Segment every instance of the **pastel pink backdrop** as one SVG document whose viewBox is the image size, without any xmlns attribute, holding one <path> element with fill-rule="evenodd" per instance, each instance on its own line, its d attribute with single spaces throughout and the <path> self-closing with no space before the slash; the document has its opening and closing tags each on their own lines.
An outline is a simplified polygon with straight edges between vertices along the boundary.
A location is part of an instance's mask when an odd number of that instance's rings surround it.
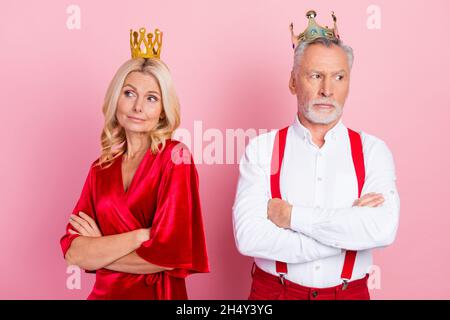
<svg viewBox="0 0 450 320">
<path fill-rule="evenodd" d="M 92 287 L 94 276 L 83 273 L 81 290 L 66 289 L 66 266 L 58 244 L 69 215 L 78 197 L 90 163 L 98 156 L 100 131 L 102 127 L 101 105 L 107 85 L 118 67 L 129 57 L 128 28 L 159 27 L 164 33 L 163 59 L 170 67 L 182 105 L 182 127 L 192 131 L 194 121 L 203 121 L 203 129 L 216 128 L 224 132 L 228 128 L 278 128 L 292 122 L 296 111 L 296 101 L 287 88 L 292 56 L 288 24 L 293 21 L 298 32 L 306 25 L 305 12 L 311 8 L 317 9 L 319 23 L 331 25 L 330 9 L 336 12 L 342 39 L 354 48 L 355 56 L 350 95 L 345 108 L 344 121 L 347 126 L 374 134 L 387 142 L 395 157 L 401 202 L 401 220 L 397 238 L 392 246 L 375 252 L 375 264 L 381 267 L 381 289 L 371 291 L 374 299 L 450 299 L 449 265 L 450 261 L 449 171 L 450 153 L 446 135 L 450 113 L 448 93 L 450 51 L 447 20 L 450 4 L 444 0 L 410 1 L 213 1 L 46 1 L 11 1 L 2 3 L 0 13 L 1 112 L 3 153 L 0 159 L 1 184 L 0 265 L 0 299 L 84 299 Z M 236 165 L 201 165 L 198 169 L 211 269 L 211 273 L 191 276 L 187 282 L 191 299 L 245 299 L 249 292 L 251 259 L 240 255 L 236 249 L 232 232 L 231 213 L 238 173 Z M 73 3 L 81 8 L 81 30 L 68 30 L 66 8 Z M 368 30 L 366 8 L 372 4 L 381 7 L 381 30 Z"/>
</svg>

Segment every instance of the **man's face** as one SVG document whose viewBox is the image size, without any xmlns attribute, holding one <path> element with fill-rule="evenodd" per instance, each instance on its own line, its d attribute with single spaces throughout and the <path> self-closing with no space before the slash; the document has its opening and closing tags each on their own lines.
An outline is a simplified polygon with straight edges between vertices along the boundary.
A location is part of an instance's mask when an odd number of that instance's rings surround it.
<svg viewBox="0 0 450 320">
<path fill-rule="evenodd" d="M 299 118 L 303 117 L 313 123 L 320 124 L 329 124 L 335 122 L 341 117 L 343 107 L 349 91 L 350 71 L 347 56 L 344 50 L 338 46 L 333 44 L 329 47 L 321 44 L 310 44 L 304 51 L 303 55 L 300 59 L 298 67 L 292 71 L 289 86 L 292 94 L 297 95 Z"/>
</svg>

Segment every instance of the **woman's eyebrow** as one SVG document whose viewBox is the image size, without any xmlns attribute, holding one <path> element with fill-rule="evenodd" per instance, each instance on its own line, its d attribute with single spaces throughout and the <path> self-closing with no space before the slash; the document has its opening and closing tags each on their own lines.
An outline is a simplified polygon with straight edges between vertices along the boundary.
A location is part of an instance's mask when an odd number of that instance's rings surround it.
<svg viewBox="0 0 450 320">
<path fill-rule="evenodd" d="M 128 86 L 134 89 L 135 90 L 137 90 L 133 85 L 129 84 L 125 84 L 124 87 Z"/>
<path fill-rule="evenodd" d="M 122 87 L 126 87 L 128 86 L 132 88 L 136 91 L 138 91 L 135 86 L 134 86 L 130 84 L 126 84 Z M 151 90 L 150 90 L 148 91 L 147 92 L 147 93 L 151 93 L 159 95 L 161 94 L 157 91 Z"/>
</svg>

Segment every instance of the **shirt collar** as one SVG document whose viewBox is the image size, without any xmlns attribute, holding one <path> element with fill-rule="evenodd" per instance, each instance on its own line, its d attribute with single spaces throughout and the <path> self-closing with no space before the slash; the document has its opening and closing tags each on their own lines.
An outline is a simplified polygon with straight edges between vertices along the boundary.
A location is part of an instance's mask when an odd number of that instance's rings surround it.
<svg viewBox="0 0 450 320">
<path fill-rule="evenodd" d="M 341 138 L 345 133 L 345 129 L 346 129 L 343 123 L 342 122 L 342 117 L 332 128 L 328 130 L 324 137 L 325 141 L 329 139 L 335 140 Z M 299 114 L 296 114 L 294 124 L 293 122 L 293 127 L 295 132 L 298 136 L 304 140 L 312 141 L 312 136 L 310 130 L 303 126 L 299 120 L 298 115 Z"/>
</svg>

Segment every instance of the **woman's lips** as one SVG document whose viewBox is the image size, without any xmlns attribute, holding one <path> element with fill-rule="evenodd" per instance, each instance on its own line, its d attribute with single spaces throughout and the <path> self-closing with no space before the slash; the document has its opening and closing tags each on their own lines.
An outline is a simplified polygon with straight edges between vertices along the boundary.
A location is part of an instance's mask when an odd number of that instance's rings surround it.
<svg viewBox="0 0 450 320">
<path fill-rule="evenodd" d="M 135 121 L 140 122 L 145 121 L 142 119 L 130 116 L 128 116 L 128 118 Z"/>
</svg>

